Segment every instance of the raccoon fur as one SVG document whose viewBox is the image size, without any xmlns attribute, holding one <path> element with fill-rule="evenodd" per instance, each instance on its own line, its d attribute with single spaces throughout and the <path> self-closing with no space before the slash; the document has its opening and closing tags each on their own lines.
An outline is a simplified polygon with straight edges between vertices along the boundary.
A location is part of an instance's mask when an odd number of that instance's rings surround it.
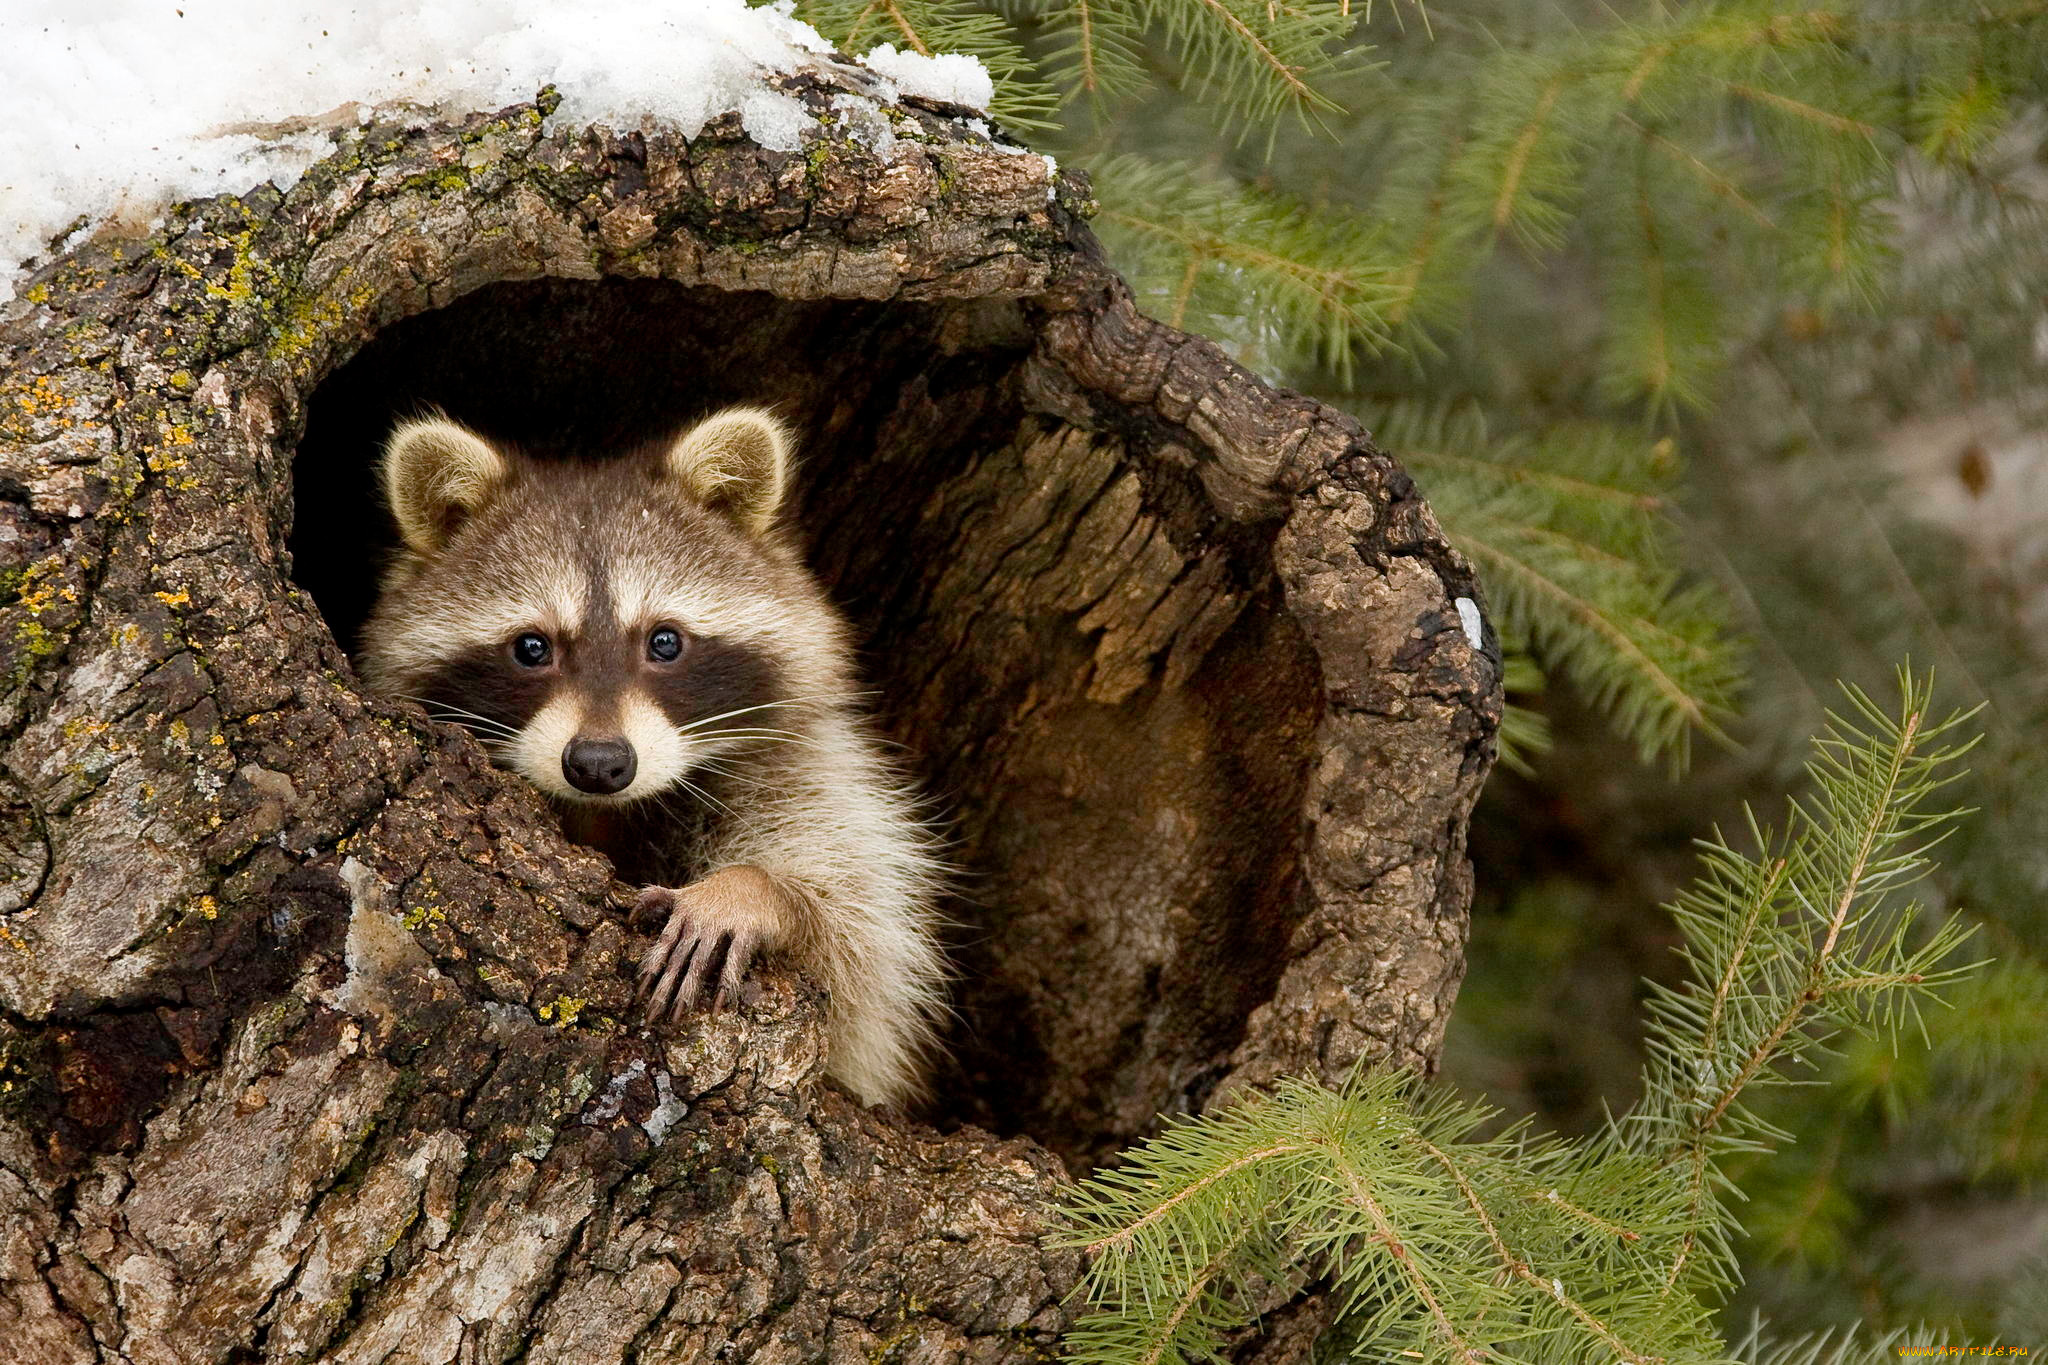
<svg viewBox="0 0 2048 1365">
<path fill-rule="evenodd" d="M 597 462 L 536 462 L 443 418 L 402 423 L 388 440 L 380 473 L 403 541 L 365 630 L 361 668 L 371 687 L 472 729 L 497 758 L 559 803 L 569 835 L 608 853 L 623 878 L 645 885 L 635 916 L 666 913 L 665 926 L 640 966 L 649 1020 L 727 1000 L 758 953 L 783 951 L 830 991 L 827 1071 L 868 1103 L 906 1101 L 918 1093 L 944 991 L 933 904 L 940 869 L 906 784 L 885 759 L 857 706 L 846 630 L 777 521 L 790 476 L 790 439 L 769 413 L 736 407 L 702 421 L 674 440 Z"/>
</svg>

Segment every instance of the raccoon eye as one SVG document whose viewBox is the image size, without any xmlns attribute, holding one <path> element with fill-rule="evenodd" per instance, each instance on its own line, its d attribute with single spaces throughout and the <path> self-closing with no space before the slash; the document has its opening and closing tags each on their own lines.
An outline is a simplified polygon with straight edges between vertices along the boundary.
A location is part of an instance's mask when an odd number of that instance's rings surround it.
<svg viewBox="0 0 2048 1365">
<path fill-rule="evenodd" d="M 538 667 L 546 663 L 551 655 L 551 644 L 545 636 L 530 632 L 517 636 L 512 645 L 512 653 L 516 662 L 525 667 Z"/>
<path fill-rule="evenodd" d="M 683 642 L 680 634 L 676 629 L 664 626 L 657 629 L 650 635 L 647 648 L 650 658 L 662 662 L 669 662 L 675 660 L 681 652 Z"/>
</svg>

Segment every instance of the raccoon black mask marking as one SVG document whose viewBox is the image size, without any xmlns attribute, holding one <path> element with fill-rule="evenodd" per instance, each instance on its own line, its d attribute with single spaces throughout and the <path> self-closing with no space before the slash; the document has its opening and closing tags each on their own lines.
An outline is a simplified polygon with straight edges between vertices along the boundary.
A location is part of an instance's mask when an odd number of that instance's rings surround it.
<svg viewBox="0 0 2048 1365">
<path fill-rule="evenodd" d="M 608 851 L 623 870 L 653 878 L 642 908 L 669 912 L 668 927 L 643 964 L 651 1015 L 679 1015 L 708 993 L 714 1001 L 735 987 L 755 951 L 787 949 L 832 991 L 830 1071 L 869 1101 L 902 1099 L 916 1088 L 944 978 L 931 927 L 936 864 L 903 782 L 883 760 L 857 709 L 843 626 L 776 523 L 789 478 L 789 440 L 768 413 L 731 408 L 666 442 L 598 463 L 538 463 L 441 418 L 401 424 L 386 446 L 382 482 L 404 542 L 367 626 L 361 667 L 370 685 L 472 729 L 500 761 L 566 807 L 568 828 Z"/>
</svg>

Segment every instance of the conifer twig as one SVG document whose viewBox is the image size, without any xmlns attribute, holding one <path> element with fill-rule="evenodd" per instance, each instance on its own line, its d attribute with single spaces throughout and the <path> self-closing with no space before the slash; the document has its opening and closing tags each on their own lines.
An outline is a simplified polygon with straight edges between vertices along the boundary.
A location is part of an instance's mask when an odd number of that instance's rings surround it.
<svg viewBox="0 0 2048 1365">
<path fill-rule="evenodd" d="M 1247 1242 L 1264 1230 L 1257 1219 L 1247 1218 L 1239 1231 L 1228 1244 L 1215 1255 L 1202 1270 L 1190 1277 L 1187 1286 L 1160 1327 L 1157 1344 L 1143 1358 L 1141 1365 L 1159 1365 L 1181 1324 L 1209 1290 L 1212 1283 L 1241 1251 Z"/>
<path fill-rule="evenodd" d="M 1336 1143 L 1324 1142 L 1323 1146 L 1345 1187 L 1348 1201 L 1367 1214 L 1376 1229 L 1376 1238 L 1406 1277 L 1417 1296 L 1429 1311 L 1438 1331 L 1469 1365 L 1480 1365 L 1486 1355 L 1465 1340 L 1399 1236 L 1396 1227 L 1380 1203 L 1373 1198 L 1362 1177 Z"/>
<path fill-rule="evenodd" d="M 1465 1174 L 1446 1152 L 1418 1136 L 1415 1141 L 1450 1175 L 1505 1269 L 1516 1278 L 1538 1289 L 1567 1311 L 1629 1365 L 1662 1365 L 1663 1358 L 1642 1355 L 1631 1349 L 1606 1325 L 1563 1289 L 1561 1279 L 1554 1277 L 1546 1280 L 1534 1272 L 1526 1261 L 1513 1253 L 1504 1240 L 1496 1223 Z"/>
<path fill-rule="evenodd" d="M 1141 1218 L 1106 1237 L 1084 1245 L 1083 1249 L 1091 1254 L 1128 1245 L 1149 1226 L 1170 1216 L 1179 1205 L 1240 1170 L 1276 1156 L 1302 1149 L 1300 1144 L 1277 1143 L 1242 1155 L 1184 1188 L 1160 1203 Z"/>
<path fill-rule="evenodd" d="M 1693 1065 L 1722 1078 L 1716 1086 L 1688 1097 L 1682 1135 L 1666 1149 L 1665 1160 L 1684 1162 L 1684 1225 L 1665 1276 L 1666 1293 L 1676 1289 L 1693 1257 L 1706 1221 L 1715 1137 L 1750 1087 L 1783 1058 L 1796 1035 L 1835 997 L 1924 986 L 1930 978 L 1921 963 L 1940 960 L 1960 939 L 1946 929 L 1916 953 L 1874 962 L 1837 966 L 1853 909 L 1923 863 L 1917 850 L 1887 857 L 1882 852 L 1933 823 L 1912 808 L 1945 780 L 1933 774 L 1954 752 L 1924 752 L 1928 739 L 1952 729 L 1959 717 L 1928 727 L 1929 686 L 1902 675 L 1902 713 L 1896 722 L 1882 722 L 1883 753 L 1853 747 L 1857 732 L 1841 721 L 1817 746 L 1824 757 L 1810 769 L 1821 786 L 1827 816 L 1798 808 L 1782 853 L 1755 871 L 1740 907 L 1727 918 L 1726 962 L 1709 987 Z M 1801 922 L 1796 919 L 1782 930 L 1776 953 L 1797 966 L 1789 977 L 1769 986 L 1769 1012 L 1757 1019 L 1757 1035 L 1732 1058 L 1722 1058 L 1722 1026 L 1735 1001 L 1758 989 L 1762 978 L 1746 967 L 1752 946 L 1784 911 L 1787 899 L 1820 915 L 1800 953 Z M 1812 861 L 1830 843 L 1840 843 L 1842 857 L 1838 867 Z M 1826 905 L 1804 887 L 1801 879 L 1826 875 Z M 1868 719 L 1880 720 L 1869 699 L 1851 689 L 1850 698 Z M 1673 1056 L 1690 1049 L 1682 1037 L 1665 1038 Z M 1826 760 L 1831 743 L 1843 751 L 1840 759 Z"/>
<path fill-rule="evenodd" d="M 1533 1187 L 1524 1187 L 1524 1198 L 1540 1201 L 1556 1207 L 1602 1232 L 1628 1242 L 1639 1242 L 1642 1238 L 1640 1233 L 1600 1217 L 1562 1197 L 1555 1189 L 1538 1190 Z"/>
<path fill-rule="evenodd" d="M 881 0 L 885 10 L 893 24 L 917 53 L 926 56 L 932 56 L 932 50 L 912 25 L 896 0 Z"/>
<path fill-rule="evenodd" d="M 1730 178 L 1718 172 L 1695 153 L 1625 114 L 1622 121 L 1637 132 L 1649 145 L 1664 153 L 1673 161 L 1696 176 L 1715 195 L 1734 205 L 1758 226 L 1767 230 L 1776 230 L 1776 222 Z"/>
<path fill-rule="evenodd" d="M 1560 74 L 1546 84 L 1526 123 L 1518 136 L 1508 157 L 1500 191 L 1496 199 L 1492 216 L 1493 225 L 1497 229 L 1505 226 L 1512 216 L 1515 198 L 1523 175 L 1546 122 L 1564 89 L 1566 77 Z"/>
<path fill-rule="evenodd" d="M 1728 87 L 1730 93 L 1759 104 L 1774 108 L 1820 125 L 1838 133 L 1849 133 L 1865 137 L 1875 137 L 1879 130 L 1870 124 L 1826 110 L 1778 91 L 1768 90 L 1749 83 L 1733 82 Z"/>
<path fill-rule="evenodd" d="M 1716 1196 L 1724 1153 L 1763 1149 L 1772 1130 L 1747 1107 L 1751 1089 L 1782 1076 L 1784 1062 L 1827 1044 L 1829 1027 L 1875 1027 L 1874 1002 L 1905 1002 L 1954 971 L 1939 967 L 1962 939 L 1952 920 L 1907 947 L 1917 907 L 1873 921 L 1895 887 L 1926 870 L 1926 853 L 1951 815 L 1922 809 L 1962 749 L 1940 741 L 1962 718 L 1929 723 L 1929 685 L 1906 676 L 1896 718 L 1850 688 L 1855 711 L 1815 741 L 1814 795 L 1796 802 L 1784 833 L 1768 837 L 1751 817 L 1758 857 L 1709 844 L 1705 871 L 1673 908 L 1685 936 L 1690 983 L 1652 993 L 1652 1054 L 1642 1103 L 1589 1143 L 1472 1137 L 1486 1112 L 1429 1095 L 1402 1076 L 1361 1072 L 1339 1092 L 1296 1080 L 1171 1128 L 1077 1191 L 1072 1212 L 1089 1230 L 1069 1243 L 1095 1251 L 1086 1273 L 1100 1310 L 1075 1328 L 1077 1359 L 1121 1365 L 1177 1365 L 1214 1355 L 1223 1334 L 1250 1320 L 1245 1288 L 1293 1273 L 1323 1274 L 1342 1296 L 1359 1358 L 1384 1358 L 1407 1345 L 1459 1361 L 1616 1359 L 1634 1365 L 1723 1357 L 1706 1292 L 1733 1278 L 1728 1213 Z M 1551 1182 L 1563 1177 L 1578 1198 L 1567 1200 Z"/>
<path fill-rule="evenodd" d="M 1100 87 L 1096 73 L 1096 56 L 1094 46 L 1094 23 L 1090 0 L 1075 0 L 1074 5 L 1080 31 L 1078 49 L 1081 65 L 1080 86 L 1091 95 L 1097 93 Z"/>
<path fill-rule="evenodd" d="M 1712 1056 L 1718 1045 L 1721 1022 L 1732 990 L 1761 920 L 1774 904 L 1788 866 L 1787 860 L 1781 857 L 1773 860 L 1762 886 L 1743 908 L 1732 951 L 1725 968 L 1713 991 L 1707 1024 L 1703 1037 L 1702 1053 Z"/>
<path fill-rule="evenodd" d="M 1322 97 L 1302 79 L 1298 70 L 1284 62 L 1274 50 L 1221 0 L 1194 0 L 1210 11 L 1277 75 L 1288 89 L 1305 104 L 1324 102 Z"/>
</svg>

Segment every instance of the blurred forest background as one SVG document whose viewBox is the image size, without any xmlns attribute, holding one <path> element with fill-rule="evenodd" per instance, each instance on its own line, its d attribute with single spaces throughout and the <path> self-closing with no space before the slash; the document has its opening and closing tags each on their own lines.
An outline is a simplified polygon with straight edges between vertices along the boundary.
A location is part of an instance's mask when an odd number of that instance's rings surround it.
<svg viewBox="0 0 2048 1365">
<path fill-rule="evenodd" d="M 999 75 L 998 123 L 1094 175 L 1099 231 L 1154 315 L 1217 338 L 1262 374 L 1350 410 L 1405 462 L 1483 576 L 1510 661 L 1510 751 L 1473 829 L 1480 898 L 1444 1071 L 1456 1086 L 1567 1135 L 1630 1103 L 1642 1069 L 1643 982 L 1677 975 L 1668 902 L 1695 872 L 1693 845 L 1749 802 L 1779 808 L 1839 677 L 1882 692 L 1900 660 L 1935 669 L 1941 705 L 1986 705 L 1972 775 L 1955 799 L 1979 810 L 1945 849 L 1935 895 L 1979 924 L 1978 955 L 1993 959 L 1899 1048 L 1851 1042 L 1768 1108 L 1794 1143 L 1735 1175 L 1746 1197 L 1745 1286 L 1725 1311 L 1731 1334 L 1757 1310 L 1788 1329 L 1933 1323 L 1964 1341 L 2048 1348 L 2048 659 L 2048 4 L 1972 0 L 1661 4 L 1648 0 L 1308 0 L 799 0 L 798 13 L 846 46 L 977 52 Z"/>
</svg>

